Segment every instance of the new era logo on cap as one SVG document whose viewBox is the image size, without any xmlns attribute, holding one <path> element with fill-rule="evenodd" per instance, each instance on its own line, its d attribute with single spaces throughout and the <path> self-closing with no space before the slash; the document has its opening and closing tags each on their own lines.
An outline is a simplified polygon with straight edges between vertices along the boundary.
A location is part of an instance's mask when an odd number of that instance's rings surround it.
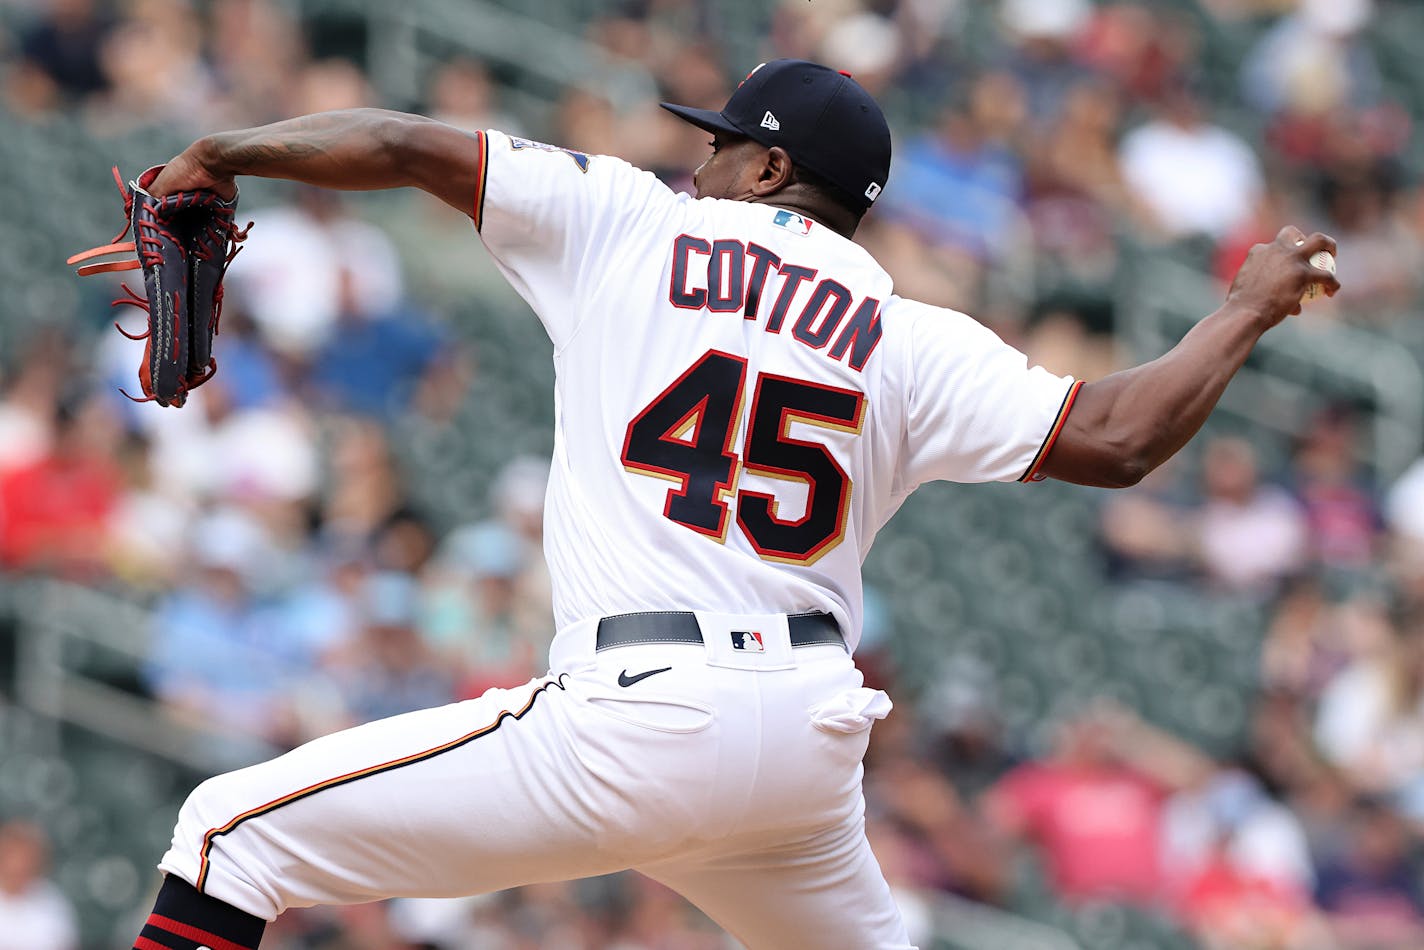
<svg viewBox="0 0 1424 950">
<path fill-rule="evenodd" d="M 769 130 L 776 131 L 780 130 L 781 126 L 780 122 L 771 111 L 766 111 L 761 121 L 760 126 Z"/>
<path fill-rule="evenodd" d="M 882 187 L 879 183 L 871 182 L 864 192 L 865 197 L 872 203 L 882 191 Z"/>
</svg>

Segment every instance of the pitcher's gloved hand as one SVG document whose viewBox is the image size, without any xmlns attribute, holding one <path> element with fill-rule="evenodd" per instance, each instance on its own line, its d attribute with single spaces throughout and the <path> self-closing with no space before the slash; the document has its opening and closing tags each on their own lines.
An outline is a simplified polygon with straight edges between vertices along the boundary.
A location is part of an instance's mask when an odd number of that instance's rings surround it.
<svg viewBox="0 0 1424 950">
<path fill-rule="evenodd" d="M 123 283 L 124 296 L 113 301 L 114 305 L 130 304 L 148 311 L 148 331 L 133 338 L 146 340 L 145 356 L 138 373 L 144 397 L 135 401 L 154 401 L 163 406 L 183 406 L 189 391 L 210 379 L 217 367 L 212 354 L 212 336 L 218 332 L 224 273 L 251 227 L 240 229 L 235 225 L 236 193 L 229 199 L 207 190 L 179 191 L 157 198 L 147 190 L 165 166 L 153 166 L 125 186 L 116 167 L 113 171 L 124 201 L 126 225 L 110 243 L 69 257 L 68 264 L 80 264 L 79 276 L 111 271 L 142 270 L 146 294 L 140 295 Z M 133 254 L 132 258 L 94 263 L 83 263 L 115 253 Z M 131 231 L 131 241 L 120 242 Z"/>
</svg>

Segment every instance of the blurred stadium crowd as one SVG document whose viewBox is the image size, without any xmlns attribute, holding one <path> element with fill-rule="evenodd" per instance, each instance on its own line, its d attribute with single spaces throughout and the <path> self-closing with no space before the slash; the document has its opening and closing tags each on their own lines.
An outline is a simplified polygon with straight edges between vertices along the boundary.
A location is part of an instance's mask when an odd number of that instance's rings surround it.
<svg viewBox="0 0 1424 950">
<path fill-rule="evenodd" d="M 244 203 L 258 225 L 232 269 L 215 376 L 180 413 L 125 402 L 141 347 L 100 334 L 108 292 L 80 298 L 82 311 L 8 336 L 0 384 L 0 566 L 9 578 L 40 575 L 118 591 L 152 607 L 151 643 L 138 683 L 174 717 L 212 724 L 239 766 L 257 739 L 279 750 L 345 725 L 471 696 L 542 673 L 553 623 L 540 540 L 545 460 L 518 453 L 481 487 L 480 517 L 457 523 L 430 509 L 410 486 L 445 474 L 412 470 L 406 438 L 454 425 L 491 358 L 449 316 L 456 303 L 508 294 L 460 220 L 413 196 L 370 222 L 342 197 L 293 188 L 277 203 Z M 1085 696 L 1046 733 L 1009 730 L 992 682 L 921 695 L 901 687 L 893 623 L 870 630 L 862 666 L 899 704 L 876 732 L 865 774 L 872 838 L 913 929 L 931 947 L 936 894 L 952 893 L 1068 926 L 1089 946 L 1400 950 L 1424 946 L 1424 460 L 1396 479 L 1368 467 L 1356 406 L 1327 405 L 1283 453 L 1241 435 L 1221 435 L 1135 489 L 1099 498 L 1098 552 L 1109 585 L 1173 586 L 1197 598 L 1240 598 L 1263 611 L 1255 703 L 1236 749 L 1206 751 L 1112 699 Z M 1419 350 L 1424 211 L 1415 146 L 1422 88 L 1402 84 L 1387 63 L 1390 15 L 1411 5 L 1380 0 L 1000 0 L 791 0 L 765 4 L 761 58 L 805 56 L 853 71 L 895 117 L 897 166 L 860 236 L 908 296 L 970 312 L 1054 370 L 1094 378 L 1125 364 L 1118 288 L 1137 248 L 1174 256 L 1226 282 L 1251 246 L 1287 222 L 1337 235 L 1345 290 L 1305 319 L 1355 322 Z M 504 106 L 499 72 L 470 57 L 434 69 L 420 101 L 383 101 L 357 56 L 329 55 L 319 23 L 279 0 L 8 0 L 0 76 L 7 126 L 77 116 L 95 131 L 158 125 L 186 136 L 326 109 L 373 105 L 415 108 L 465 128 L 493 127 L 625 158 L 688 190 L 706 138 L 660 113 L 658 99 L 719 107 L 742 71 L 718 41 L 738 5 L 692 0 L 610 2 L 583 29 L 609 65 L 598 87 L 569 88 L 548 118 Z M 632 875 L 452 902 L 405 902 L 289 914 L 269 931 L 272 948 L 715 948 L 725 938 L 676 896 Z M 0 950 L 72 950 L 80 940 L 64 896 L 46 881 L 43 825 L 16 813 L 0 830 Z"/>
</svg>

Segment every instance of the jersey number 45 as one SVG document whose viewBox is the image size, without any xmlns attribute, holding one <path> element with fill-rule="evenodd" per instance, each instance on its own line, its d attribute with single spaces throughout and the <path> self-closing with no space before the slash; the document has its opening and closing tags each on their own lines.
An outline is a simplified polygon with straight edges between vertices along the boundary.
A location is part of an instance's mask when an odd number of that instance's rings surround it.
<svg viewBox="0 0 1424 950">
<path fill-rule="evenodd" d="M 626 470 L 678 482 L 667 494 L 663 516 L 718 541 L 725 539 L 729 518 L 727 498 L 736 495 L 736 523 L 761 558 L 808 565 L 839 543 L 845 532 L 852 486 L 850 478 L 824 444 L 790 437 L 791 422 L 859 434 L 863 416 L 863 395 L 859 392 L 767 373 L 757 375 L 746 438 L 739 454 L 733 447 L 739 425 L 747 371 L 747 359 L 711 349 L 643 409 L 628 425 L 621 457 Z M 774 495 L 735 488 L 742 468 L 757 475 L 805 483 L 807 496 L 804 514 L 798 519 L 780 519 Z"/>
</svg>

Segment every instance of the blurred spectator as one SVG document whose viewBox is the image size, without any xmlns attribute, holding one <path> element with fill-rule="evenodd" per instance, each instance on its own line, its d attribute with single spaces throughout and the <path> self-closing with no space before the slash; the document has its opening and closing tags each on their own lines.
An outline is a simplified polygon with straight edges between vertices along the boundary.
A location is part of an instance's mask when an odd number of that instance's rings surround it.
<svg viewBox="0 0 1424 950">
<path fill-rule="evenodd" d="M 1270 152 L 1282 168 L 1296 171 L 1305 182 L 1317 177 L 1370 175 L 1385 170 L 1403 158 L 1413 134 L 1411 113 L 1391 99 L 1371 45 L 1362 34 L 1373 12 L 1372 0 L 1302 0 L 1298 13 L 1282 19 L 1249 56 L 1244 67 L 1243 95 L 1267 116 L 1263 136 Z M 1385 269 L 1396 256 L 1390 253 Z M 1369 278 L 1361 287 L 1375 283 Z"/>
<path fill-rule="evenodd" d="M 1351 262 L 1349 279 L 1333 300 L 1335 307 L 1359 322 L 1385 322 L 1409 310 L 1419 297 L 1424 266 L 1424 245 L 1399 215 L 1395 174 L 1377 165 L 1373 167 L 1341 167 L 1323 177 L 1319 197 L 1329 219 L 1327 229 L 1338 241 L 1338 258 Z"/>
<path fill-rule="evenodd" d="M 13 356 L 7 362 L 0 408 L 0 474 L 38 462 L 50 449 L 54 416 L 69 367 L 67 357 L 72 343 L 62 333 L 42 332 L 14 347 Z"/>
<path fill-rule="evenodd" d="M 207 52 L 221 96 L 214 105 L 229 126 L 255 125 L 288 117 L 282 103 L 305 56 L 302 31 L 285 5 L 273 0 L 214 0 L 209 5 L 210 34 L 222 38 L 221 43 L 210 43 Z"/>
<path fill-rule="evenodd" d="M 885 17 L 873 12 L 862 12 L 840 19 L 826 33 L 816 60 L 853 74 L 859 83 L 873 95 L 880 95 L 888 84 L 892 73 L 898 65 L 901 52 L 901 40 L 899 31 L 893 23 Z"/>
<path fill-rule="evenodd" d="M 1339 853 L 1327 857 L 1319 868 L 1315 899 L 1328 917 L 1335 944 L 1345 950 L 1411 950 L 1424 942 L 1424 898 L 1420 889 L 1420 865 L 1410 852 L 1411 840 L 1400 818 L 1378 801 L 1362 800 L 1352 808 L 1348 821 L 1346 843 Z"/>
<path fill-rule="evenodd" d="M 494 480 L 490 494 L 498 519 L 514 531 L 523 547 L 522 568 L 518 584 L 516 625 L 528 635 L 537 637 L 541 647 L 546 647 L 554 632 L 552 609 L 552 583 L 542 544 L 544 512 L 550 465 L 547 459 L 520 455 L 507 463 Z"/>
<path fill-rule="evenodd" d="M 289 702 L 292 686 L 314 663 L 310 653 L 265 611 L 261 591 L 280 569 L 265 531 L 251 517 L 232 509 L 208 515 L 195 525 L 189 547 L 195 572 L 161 601 L 153 619 L 153 641 L 143 675 L 149 688 L 177 717 L 246 735 L 291 745 L 294 729 Z"/>
<path fill-rule="evenodd" d="M 240 294 L 265 343 L 280 356 L 305 364 L 331 339 L 344 303 L 360 316 L 391 313 L 400 305 L 404 290 L 397 256 L 388 238 L 377 228 L 347 214 L 338 192 L 298 186 L 293 206 L 259 210 L 251 216 L 261 240 L 247 242 L 229 270 L 228 278 L 233 292 Z"/>
<path fill-rule="evenodd" d="M 419 574 L 426 569 L 436 550 L 437 538 L 428 520 L 413 508 L 402 506 L 392 513 L 378 526 L 370 544 L 372 563 L 379 569 L 413 575 Z"/>
<path fill-rule="evenodd" d="M 924 748 L 912 754 L 934 765 L 964 799 L 975 800 L 1018 762 L 1010 747 L 993 672 L 986 664 L 961 660 L 951 662 L 936 670 L 933 686 L 918 698 L 918 718 L 912 725 Z M 881 733 L 887 731 L 882 722 L 877 738 L 877 749 L 888 746 Z M 909 721 L 908 715 L 896 715 L 899 722 Z M 857 662 L 862 665 L 861 650 L 857 648 Z M 912 749 L 899 750 L 910 756 Z"/>
<path fill-rule="evenodd" d="M 1199 35 L 1186 16 L 1173 15 L 1173 11 L 1131 2 L 1098 6 L 1079 44 L 1079 55 L 1084 62 L 1111 81 L 1131 99 L 1151 102 L 1161 97 L 1176 76 L 1189 66 L 1199 51 Z"/>
<path fill-rule="evenodd" d="M 1192 509 L 1185 492 L 1176 482 L 1182 466 L 1181 461 L 1169 461 L 1133 488 L 1103 498 L 1099 530 L 1109 576 L 1122 581 L 1151 580 L 1190 581 L 1198 574 L 1199 562 L 1190 523 Z"/>
<path fill-rule="evenodd" d="M 109 83 L 100 65 L 100 50 L 105 37 L 114 24 L 102 11 L 95 0 L 50 0 L 38 20 L 23 32 L 19 43 L 21 55 L 20 69 L 36 75 L 67 99 L 76 100 L 103 91 Z M 50 100 L 50 96 L 41 94 L 38 101 Z"/>
<path fill-rule="evenodd" d="M 1198 875 L 1210 871 L 1214 862 L 1222 859 L 1245 876 L 1262 880 L 1285 897 L 1303 904 L 1315 882 L 1310 855 L 1303 829 L 1290 811 L 1270 796 L 1256 777 L 1240 769 L 1225 768 L 1216 772 L 1205 784 L 1174 794 L 1164 808 L 1164 866 L 1176 885 L 1191 890 Z"/>
<path fill-rule="evenodd" d="M 1363 595 L 1341 606 L 1341 619 L 1352 655 L 1350 663 L 1326 686 L 1320 698 L 1315 733 L 1321 752 L 1344 771 L 1357 787 L 1374 793 L 1407 795 L 1399 804 L 1424 821 L 1424 638 L 1419 631 L 1397 631 L 1384 605 Z"/>
<path fill-rule="evenodd" d="M 522 124 L 513 116 L 500 108 L 497 89 L 484 65 L 476 60 L 465 58 L 456 58 L 439 65 L 431 81 L 428 94 L 430 116 L 467 131 L 494 129 L 518 136 L 523 134 Z"/>
<path fill-rule="evenodd" d="M 371 575 L 361 587 L 359 606 L 361 628 L 354 641 L 331 663 L 331 676 L 340 697 L 347 722 L 333 724 L 333 729 L 449 703 L 455 698 L 453 672 L 423 639 L 418 629 L 418 588 L 413 578 L 404 573 L 384 572 Z"/>
<path fill-rule="evenodd" d="M 170 124 L 189 129 L 201 121 L 205 105 L 214 95 L 214 83 L 202 56 L 203 28 L 189 0 L 138 0 L 127 8 L 126 15 L 104 38 L 100 60 L 109 87 L 103 96 L 91 98 L 91 122 L 100 129 L 121 130 L 137 124 Z"/>
<path fill-rule="evenodd" d="M 1090 0 L 1003 0 L 1000 8 L 1010 51 L 1006 65 L 1020 85 L 1030 119 L 1037 124 L 1049 121 L 1060 113 L 1064 94 L 1083 78 L 1085 71 L 1073 54 L 1074 41 L 1088 25 L 1094 12 Z"/>
<path fill-rule="evenodd" d="M 442 366 L 459 358 L 453 345 L 431 321 L 407 306 L 389 312 L 373 313 L 365 310 L 355 296 L 358 280 L 348 267 L 340 269 L 338 312 L 326 344 L 315 354 L 310 380 L 318 406 L 394 422 L 412 401 L 422 382 L 435 376 Z"/>
<path fill-rule="evenodd" d="M 424 628 L 433 643 L 465 677 L 460 693 L 467 696 L 478 695 L 491 686 L 509 687 L 525 681 L 546 668 L 546 656 L 537 651 L 541 641 L 547 644 L 547 634 L 536 638 L 519 627 L 519 577 L 526 563 L 523 542 L 504 524 L 486 522 L 457 529 L 443 542 L 434 581 L 428 589 L 428 607 Z"/>
<path fill-rule="evenodd" d="M 1314 879 L 1305 833 L 1290 810 L 1270 798 L 1255 777 L 1238 770 L 1220 770 L 1203 786 L 1176 794 L 1165 804 L 1163 866 L 1179 911 L 1208 950 L 1247 947 L 1300 947 L 1320 929 L 1309 906 Z"/>
<path fill-rule="evenodd" d="M 342 58 L 327 58 L 302 65 L 294 81 L 287 90 L 286 114 L 299 115 L 369 106 L 375 101 L 375 96 L 364 73 L 356 63 Z"/>
<path fill-rule="evenodd" d="M 1092 204 L 1097 214 L 1122 212 L 1128 208 L 1128 196 L 1115 149 L 1122 109 L 1120 98 L 1110 87 L 1098 81 L 1083 80 L 1065 89 L 1062 109 L 1045 128 L 1046 135 L 1036 142 L 1030 154 L 1034 163 L 1030 170 L 1030 198 L 1061 192 L 1075 195 Z M 1085 223 L 1054 220 L 1047 223 L 1049 227 L 1104 229 L 1114 225 L 1098 220 Z M 1093 241 L 1085 250 L 1090 254 L 1103 252 L 1101 243 L 1112 235 L 1096 234 Z M 1063 238 L 1051 231 L 1040 238 L 1048 244 Z"/>
<path fill-rule="evenodd" d="M 1327 597 L 1323 585 L 1318 579 L 1306 576 L 1291 582 L 1283 591 L 1275 607 L 1262 649 L 1260 679 L 1266 690 L 1278 690 L 1290 696 L 1315 701 L 1325 687 L 1351 659 L 1351 645 L 1340 621 L 1342 613 Z"/>
<path fill-rule="evenodd" d="M 996 137 L 983 112 L 975 112 L 972 90 L 966 100 L 945 107 L 934 131 L 912 138 L 897 150 L 891 177 L 893 185 L 885 191 L 882 210 L 890 220 L 902 222 L 930 241 L 956 246 L 979 258 L 992 258 L 1004 253 L 1018 223 L 1017 203 L 1023 192 L 1021 161 L 1008 142 Z M 1002 73 L 992 80 L 1001 100 L 996 109 L 1013 109 L 1023 91 L 1014 84 L 1002 84 Z"/>
<path fill-rule="evenodd" d="M 1258 595 L 1270 594 L 1284 580 L 1304 565 L 1308 552 L 1307 525 L 1301 508 L 1283 489 L 1260 482 L 1255 447 L 1241 438 L 1217 438 L 1208 443 L 1204 453 L 1202 478 L 1205 500 L 1199 515 L 1201 560 L 1208 578 L 1227 590 Z"/>
<path fill-rule="evenodd" d="M 225 388 L 233 409 L 238 411 L 255 408 L 278 406 L 289 395 L 287 383 L 281 378 L 281 369 L 275 356 L 259 337 L 255 323 L 245 309 L 239 293 L 226 293 L 221 317 L 220 371 L 223 375 Z"/>
<path fill-rule="evenodd" d="M 1318 413 L 1301 439 L 1294 460 L 1294 493 L 1301 503 L 1309 534 L 1312 561 L 1326 569 L 1355 574 L 1370 571 L 1384 526 L 1378 495 L 1362 459 L 1355 417 L 1347 410 L 1339 407 Z"/>
<path fill-rule="evenodd" d="M 1312 856 L 1336 846 L 1340 837 L 1339 820 L 1352 794 L 1347 781 L 1327 762 L 1323 761 L 1311 734 L 1311 709 L 1303 700 L 1282 690 L 1271 690 L 1264 693 L 1254 708 L 1250 725 L 1249 758 L 1252 769 L 1282 802 L 1288 804 L 1305 833 Z"/>
<path fill-rule="evenodd" d="M 220 372 L 192 395 L 181 413 L 149 408 L 145 415 L 153 442 L 153 468 L 163 489 L 183 498 L 296 501 L 312 496 L 319 485 L 318 459 L 310 419 L 297 403 L 238 408 L 233 387 L 237 381 Z"/>
<path fill-rule="evenodd" d="M 1121 109 L 1115 92 L 1100 82 L 1081 82 L 1063 92 L 1063 109 L 1027 151 L 1025 210 L 1034 234 L 1034 306 L 1041 317 L 1027 348 L 1035 362 L 1085 378 L 1101 377 L 1116 368 L 1118 357 L 1108 339 L 1115 327 L 1116 282 L 1120 259 L 1117 236 L 1118 220 L 1130 204 L 1114 150 Z"/>
<path fill-rule="evenodd" d="M 1373 17 L 1373 0 L 1301 0 L 1294 12 L 1279 19 L 1247 54 L 1242 69 L 1242 98 L 1263 113 L 1295 113 L 1303 117 L 1361 108 L 1373 104 L 1379 95 L 1382 80 L 1372 54 L 1359 35 Z"/>
<path fill-rule="evenodd" d="M 161 490 L 153 477 L 149 442 L 141 434 L 133 433 L 126 438 L 116 458 L 123 478 L 123 492 L 111 516 L 108 528 L 108 555 L 113 573 L 120 579 L 139 588 L 161 587 L 172 581 L 180 567 L 172 553 L 183 549 L 186 530 L 197 514 L 190 500 Z"/>
<path fill-rule="evenodd" d="M 1152 231 L 1172 239 L 1204 235 L 1213 240 L 1223 237 L 1247 217 L 1263 189 L 1260 163 L 1249 145 L 1229 130 L 1206 121 L 1199 91 L 1189 81 L 1177 80 L 1165 92 L 1150 121 L 1126 134 L 1119 151 L 1124 177 L 1142 211 L 1144 224 Z"/>
<path fill-rule="evenodd" d="M 120 473 L 114 462 L 116 428 L 104 402 L 95 397 L 79 403 L 63 403 L 56 412 L 53 442 L 47 454 L 36 461 L 0 475 L 0 564 L 7 568 L 48 572 L 62 576 L 94 578 L 101 568 L 109 519 L 118 506 L 122 487 Z"/>
<path fill-rule="evenodd" d="M 316 548 L 304 550 L 298 564 L 306 571 L 305 576 L 293 579 L 286 585 L 273 609 L 272 622 L 281 627 L 294 642 L 305 644 L 305 653 L 313 666 L 323 665 L 353 637 L 360 624 L 359 603 L 371 568 L 369 554 L 357 544 L 337 545 L 324 550 Z"/>
<path fill-rule="evenodd" d="M 445 538 L 428 574 L 426 628 L 433 644 L 463 672 L 462 695 L 476 695 L 489 687 L 521 683 L 547 669 L 547 651 L 555 630 L 551 609 L 551 582 L 542 546 L 543 513 L 549 466 L 545 460 L 524 456 L 510 460 L 497 476 L 489 491 L 496 517 L 457 528 Z"/>
<path fill-rule="evenodd" d="M 71 904 L 45 876 L 49 858 L 49 846 L 44 834 L 38 827 L 17 820 L 0 824 L 0 950 L 77 950 L 80 944 L 77 923 Z"/>
<path fill-rule="evenodd" d="M 336 426 L 331 436 L 328 454 L 328 467 L 321 519 L 323 536 L 328 543 L 373 548 L 379 531 L 405 504 L 404 488 L 395 466 L 387 436 L 383 429 L 373 421 L 348 419 Z"/>
<path fill-rule="evenodd" d="M 1211 774 L 1212 764 L 1194 749 L 1122 711 L 1113 709 L 1084 713 L 1059 724 L 1052 758 L 1019 766 L 988 792 L 984 805 L 987 817 L 1000 832 L 1037 845 L 1057 896 L 1072 903 L 1099 898 L 1150 905 L 1163 899 L 1161 824 L 1163 802 L 1172 791 L 1189 788 Z"/>
<path fill-rule="evenodd" d="M 887 833 L 897 833 L 903 883 L 933 891 L 950 891 L 992 903 L 1002 903 L 1009 894 L 1011 879 L 1007 850 L 989 834 L 977 815 L 943 776 L 931 768 L 908 757 L 879 759 L 868 779 L 868 793 L 874 798 L 877 817 L 887 825 Z"/>
</svg>

